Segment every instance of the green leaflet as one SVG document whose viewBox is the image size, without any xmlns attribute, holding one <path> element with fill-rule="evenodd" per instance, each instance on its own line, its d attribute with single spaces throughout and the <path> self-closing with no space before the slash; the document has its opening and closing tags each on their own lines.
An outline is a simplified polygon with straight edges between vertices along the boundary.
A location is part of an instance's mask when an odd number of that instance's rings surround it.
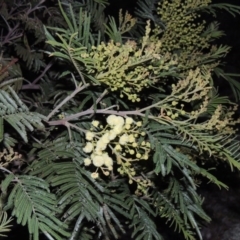
<svg viewBox="0 0 240 240">
<path fill-rule="evenodd" d="M 50 239 L 87 240 L 98 238 L 115 239 L 123 237 L 129 226 L 132 238 L 138 240 L 164 240 L 159 231 L 166 229 L 155 222 L 159 218 L 166 220 L 170 229 L 181 233 L 186 240 L 201 239 L 200 220 L 211 221 L 202 208 L 203 201 L 197 192 L 198 183 L 204 178 L 220 187 L 228 188 L 212 174 L 205 163 L 226 161 L 232 169 L 239 169 L 240 146 L 230 127 L 236 125 L 229 120 L 231 101 L 216 92 L 217 87 L 212 78 L 212 72 L 228 81 L 236 98 L 240 98 L 239 84 L 234 78 L 237 74 L 225 73 L 218 64 L 231 48 L 223 45 L 213 46 L 213 41 L 221 37 L 223 33 L 216 22 L 208 24 L 202 23 L 201 11 L 215 13 L 218 8 L 223 9 L 234 15 L 239 13 L 239 7 L 228 4 L 214 4 L 206 6 L 205 1 L 198 0 L 194 1 L 182 0 L 180 6 L 178 0 L 138 0 L 135 11 L 136 24 L 132 24 L 130 15 L 106 16 L 108 0 L 61 1 L 56 5 L 50 1 L 31 0 L 26 6 L 26 0 L 19 0 L 19 5 L 12 1 L 5 1 L 0 7 L 2 33 L 1 44 L 3 51 L 0 61 L 0 125 L 2 193 L 1 203 L 4 210 L 0 216 L 0 234 L 6 234 L 9 229 L 9 219 L 4 211 L 10 211 L 20 225 L 27 226 L 32 239 L 38 240 L 40 233 Z M 95 147 L 106 129 L 106 118 L 110 115 L 128 117 L 140 126 L 132 131 L 131 141 L 121 144 L 118 149 L 125 148 L 124 152 L 115 149 L 115 145 L 118 141 L 118 136 L 113 136 L 113 145 L 104 149 L 112 159 L 113 169 L 106 172 L 105 166 L 87 165 L 85 159 L 93 161 L 92 152 L 88 153 L 84 150 L 87 141 L 86 132 L 95 130 L 96 137 L 91 142 Z M 128 135 L 130 127 L 126 123 L 121 131 Z M 145 186 L 145 192 L 136 191 L 140 186 L 138 180 Z M 210 119 L 213 123 L 218 118 L 218 126 L 207 124 Z M 95 179 L 91 177 L 91 173 L 99 173 L 99 177 Z M 222 105 L 221 114 L 214 114 Z M 118 169 L 122 163 L 123 174 Z M 137 87 L 146 81 L 142 88 Z M 229 125 L 221 128 L 227 121 Z M 93 126 L 93 121 L 100 127 Z M 139 94 L 139 98 L 135 98 L 135 94 Z M 18 174 L 10 173 L 15 170 Z"/>
<path fill-rule="evenodd" d="M 33 113 L 29 111 L 27 107 L 20 99 L 15 92 L 11 87 L 8 87 L 9 93 L 3 90 L 0 90 L 0 103 L 4 105 L 5 107 L 4 111 L 1 112 L 1 120 L 2 124 L 0 124 L 1 131 L 1 135 L 2 137 L 4 133 L 3 122 L 4 120 L 8 122 L 19 134 L 23 139 L 26 143 L 28 141 L 27 136 L 27 130 L 33 131 L 34 127 L 41 128 L 45 128 L 41 121 L 46 118 L 42 115 L 38 113 Z"/>
<path fill-rule="evenodd" d="M 15 177 L 14 174 L 8 174 L 6 178 L 1 182 L 1 190 L 4 194 L 5 193 L 10 184 L 14 178 Z"/>
<path fill-rule="evenodd" d="M 3 237 L 7 237 L 7 233 L 11 231 L 11 226 L 12 228 L 11 221 L 14 220 L 10 217 L 9 219 L 7 213 L 1 210 L 0 217 L 0 236 Z"/>
<path fill-rule="evenodd" d="M 66 231 L 67 229 L 67 225 L 58 220 L 55 215 L 58 212 L 56 199 L 54 195 L 49 190 L 47 182 L 40 178 L 35 177 L 27 175 L 17 176 L 17 182 L 14 187 L 9 196 L 5 209 L 9 209 L 9 208 L 13 210 L 12 215 L 16 216 L 18 224 L 27 225 L 29 230 L 29 233 L 33 234 L 34 240 L 39 240 L 39 231 L 46 231 L 56 239 L 62 239 L 63 236 L 67 237 L 70 234 Z"/>
<path fill-rule="evenodd" d="M 132 211 L 133 216 L 132 217 L 133 220 L 131 224 L 130 223 L 130 228 L 133 228 L 133 231 L 131 237 L 137 240 L 161 240 L 163 239 L 161 235 L 157 232 L 155 223 L 154 222 L 144 210 L 138 206 L 133 202 L 131 207 L 132 207 L 133 210 Z M 150 205 L 149 207 L 148 205 L 146 210 L 150 209 Z"/>
</svg>

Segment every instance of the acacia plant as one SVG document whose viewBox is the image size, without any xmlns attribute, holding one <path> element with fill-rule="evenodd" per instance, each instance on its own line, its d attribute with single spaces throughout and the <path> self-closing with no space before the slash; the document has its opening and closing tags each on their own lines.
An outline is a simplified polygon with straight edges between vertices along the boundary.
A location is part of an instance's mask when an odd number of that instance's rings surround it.
<svg viewBox="0 0 240 240">
<path fill-rule="evenodd" d="M 227 162 L 232 169 L 240 170 L 239 155 L 239 144 L 235 137 L 235 128 L 239 121 L 235 116 L 237 105 L 229 101 L 228 97 L 220 96 L 213 78 L 219 75 L 226 76 L 221 61 L 231 48 L 227 46 L 214 44 L 214 40 L 224 35 L 217 22 L 205 22 L 206 14 L 216 14 L 216 10 L 223 8 L 233 15 L 240 13 L 240 8 L 229 4 L 211 4 L 211 0 L 139 0 L 133 17 L 127 11 L 119 10 L 119 16 L 106 16 L 104 10 L 108 4 L 107 0 L 69 1 L 20 0 L 16 1 L 1 1 L 1 45 L 2 49 L 0 79 L 1 201 L 0 232 L 2 236 L 10 231 L 12 218 L 19 224 L 27 227 L 32 239 L 39 240 L 42 232 L 48 239 L 61 240 L 117 239 L 129 233 L 134 240 L 164 239 L 164 229 L 169 228 L 183 236 L 186 240 L 201 239 L 201 223 L 211 221 L 202 207 L 203 201 L 197 190 L 202 180 L 206 179 L 220 187 L 228 188 L 225 184 L 216 178 L 208 167 Z M 238 98 L 240 88 L 236 80 L 231 79 L 230 83 Z M 160 218 L 167 224 L 160 225 L 156 223 Z"/>
</svg>

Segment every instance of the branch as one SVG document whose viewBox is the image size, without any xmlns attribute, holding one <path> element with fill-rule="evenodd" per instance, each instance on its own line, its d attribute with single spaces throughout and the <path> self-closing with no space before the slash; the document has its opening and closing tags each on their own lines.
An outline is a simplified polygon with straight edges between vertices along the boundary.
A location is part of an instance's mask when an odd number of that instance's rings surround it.
<svg viewBox="0 0 240 240">
<path fill-rule="evenodd" d="M 47 232 L 45 231 L 43 232 L 46 237 L 50 240 L 54 240 L 54 238 L 52 238 L 52 236 Z"/>
<path fill-rule="evenodd" d="M 90 109 L 93 109 L 95 105 L 96 106 L 108 92 L 108 91 L 106 88 L 103 93 L 99 96 L 95 103 L 92 105 Z"/>
<path fill-rule="evenodd" d="M 78 218 L 73 231 L 72 234 L 72 235 L 69 240 L 72 240 L 76 239 L 78 233 L 80 228 L 81 223 L 84 217 L 84 214 L 81 214 Z"/>
<path fill-rule="evenodd" d="M 10 62 L 5 66 L 2 68 L 1 67 L 0 74 L 0 75 L 7 71 L 9 71 L 7 70 L 19 60 L 16 58 L 15 58 L 10 61 L 12 62 Z"/>
<path fill-rule="evenodd" d="M 46 8 L 46 6 L 41 6 L 40 8 L 40 5 L 44 3 L 46 0 L 41 0 L 40 2 L 36 4 L 37 5 L 32 8 L 31 7 L 31 3 L 30 5 L 30 9 L 28 9 L 28 12 L 27 10 L 26 15 L 28 15 L 33 12 L 33 11 L 38 10 L 42 8 Z"/>
<path fill-rule="evenodd" d="M 74 114 L 63 119 L 52 121 L 48 122 L 48 124 L 52 126 L 61 125 L 65 125 L 66 123 L 66 121 L 75 120 L 82 116 L 94 114 L 107 114 L 111 115 L 111 114 L 115 115 L 124 116 L 131 115 L 135 115 L 144 117 L 146 115 L 142 113 L 141 114 L 139 110 L 129 111 L 121 111 L 102 109 L 96 110 L 92 109 L 88 109 L 88 110 L 75 114 Z M 150 118 L 155 118 L 154 116 L 150 116 Z M 47 120 L 49 119 L 48 117 Z"/>
<path fill-rule="evenodd" d="M 89 86 L 91 84 L 84 84 L 84 85 L 80 87 L 80 86 L 76 88 L 73 92 L 60 103 L 57 106 L 47 117 L 47 121 L 61 108 L 64 104 L 70 100 L 78 93 Z"/>
<path fill-rule="evenodd" d="M 51 60 L 40 75 L 31 83 L 27 84 L 22 86 L 21 90 L 34 89 L 40 89 L 40 85 L 39 84 L 35 84 L 46 74 L 46 72 L 52 67 L 53 63 L 54 60 Z"/>
<path fill-rule="evenodd" d="M 23 36 L 23 32 L 22 31 L 19 33 L 18 34 L 16 33 L 18 29 L 19 25 L 19 23 L 17 23 L 15 27 L 14 25 L 14 28 L 12 28 L 9 26 L 8 25 L 8 30 L 9 30 L 6 36 L 2 36 L 2 32 L 1 35 L 1 46 L 2 46 L 7 43 L 9 43 L 10 45 L 11 41 L 12 41 Z M 5 20 L 4 17 L 3 19 Z"/>
<path fill-rule="evenodd" d="M 39 84 L 26 84 L 28 85 L 23 85 L 21 89 L 21 90 L 25 90 L 32 89 L 32 90 L 35 89 L 41 89 L 41 88 Z"/>
<path fill-rule="evenodd" d="M 34 80 L 32 84 L 36 84 L 43 76 L 43 74 L 44 76 L 46 72 L 52 67 L 53 63 L 54 60 L 52 59 L 48 64 L 40 75 Z"/>
<path fill-rule="evenodd" d="M 9 85 L 18 81 L 20 81 L 24 80 L 24 79 L 20 77 L 21 78 L 16 78 L 5 81 L 4 82 L 0 84 L 0 89 L 7 85 Z"/>
<path fill-rule="evenodd" d="M 11 174 L 13 173 L 9 170 L 1 166 L 0 165 L 0 170 L 4 171 L 10 174 Z"/>
</svg>

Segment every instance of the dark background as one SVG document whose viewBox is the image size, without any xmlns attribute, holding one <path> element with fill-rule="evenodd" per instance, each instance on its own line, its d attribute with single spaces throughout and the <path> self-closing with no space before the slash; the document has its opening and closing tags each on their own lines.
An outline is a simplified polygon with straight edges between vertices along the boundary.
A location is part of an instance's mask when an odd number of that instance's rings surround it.
<svg viewBox="0 0 240 240">
<path fill-rule="evenodd" d="M 223 10 L 219 10 L 216 18 L 209 18 L 220 23 L 220 28 L 225 32 L 225 36 L 224 36 L 217 42 L 220 44 L 224 44 L 232 46 L 232 50 L 225 59 L 226 65 L 229 72 L 240 73 L 240 15 L 236 15 L 236 17 L 234 17 L 230 14 Z M 107 13 L 111 15 L 118 16 L 118 12 L 121 8 L 128 11 L 133 14 L 135 9 L 137 0 L 124 0 L 126 1 L 118 0 L 110 0 L 110 6 L 107 7 Z M 240 0 L 213 0 L 212 3 L 225 3 L 232 4 L 240 6 Z"/>
<path fill-rule="evenodd" d="M 201 194 L 206 198 L 205 203 L 205 208 L 213 220 L 212 224 L 208 226 L 203 230 L 204 240 L 222 240 L 221 238 L 223 231 L 227 231 L 235 222 L 240 222 L 240 207 L 238 207 L 240 202 L 240 182 L 240 178 L 238 173 L 231 174 L 230 169 L 228 168 L 223 168 L 219 173 L 219 178 L 230 186 L 230 191 L 221 191 L 213 186 L 209 185 L 203 185 L 200 189 Z M 224 60 L 225 64 L 225 71 L 232 73 L 240 73 L 240 15 L 234 17 L 225 11 L 220 10 L 216 19 L 211 19 L 220 22 L 220 28 L 225 32 L 225 36 L 218 40 L 217 44 L 227 45 L 232 47 L 231 51 Z M 132 14 L 136 5 L 136 0 L 110 0 L 110 5 L 105 12 L 113 16 L 118 16 L 119 9 L 127 10 Z M 28 240 L 29 236 L 26 228 L 22 228 L 21 226 L 14 225 L 11 233 L 8 238 L 0 238 L 1 239 L 10 239 L 15 240 L 19 239 L 24 240 Z M 232 98 L 231 90 L 226 81 L 222 79 L 218 79 L 219 89 L 223 95 L 228 95 Z M 239 5 L 240 7 L 240 0 L 214 0 L 213 3 L 225 3 Z M 179 235 L 177 238 L 169 233 L 170 237 L 167 238 L 170 240 L 180 240 Z M 129 239 L 131 238 L 125 237 L 122 239 Z M 42 240 L 47 238 L 43 236 Z"/>
<path fill-rule="evenodd" d="M 232 173 L 228 164 L 227 164 L 217 169 L 219 170 L 212 174 L 214 174 L 222 181 L 229 186 L 229 190 L 221 190 L 212 184 L 204 183 L 200 186 L 199 191 L 201 195 L 205 198 L 204 204 L 204 208 L 212 219 L 211 223 L 202 229 L 203 240 L 240 240 L 240 174 L 236 171 Z M 227 73 L 236 73 L 240 74 L 240 15 L 233 16 L 229 13 L 223 10 L 218 10 L 218 13 L 216 17 L 208 16 L 206 20 L 209 22 L 216 21 L 220 23 L 219 29 L 225 31 L 225 35 L 215 42 L 218 45 L 226 45 L 231 46 L 231 50 L 227 56 L 223 60 L 225 65 L 224 70 Z M 136 0 L 119 1 L 111 0 L 111 4 L 106 11 L 111 15 L 118 16 L 118 10 L 121 8 L 133 14 L 136 4 Z M 232 101 L 235 101 L 231 89 L 226 80 L 222 79 L 215 79 L 216 85 L 218 85 L 218 90 L 221 95 L 229 96 Z M 226 3 L 240 6 L 240 0 L 213 0 L 212 3 Z M 166 240 L 180 240 L 181 238 L 178 234 L 174 235 L 172 230 L 166 232 Z M 159 226 L 161 221 L 155 222 Z M 236 78 L 240 83 L 240 77 Z M 238 114 L 240 117 L 240 110 Z"/>
</svg>

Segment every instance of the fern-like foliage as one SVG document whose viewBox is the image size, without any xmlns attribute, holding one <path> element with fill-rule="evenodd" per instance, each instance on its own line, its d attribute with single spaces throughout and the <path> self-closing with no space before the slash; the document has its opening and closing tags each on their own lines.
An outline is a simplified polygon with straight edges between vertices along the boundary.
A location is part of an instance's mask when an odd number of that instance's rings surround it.
<svg viewBox="0 0 240 240">
<path fill-rule="evenodd" d="M 213 70 L 215 71 L 215 72 L 218 77 L 218 78 L 222 79 L 221 78 L 226 80 L 230 86 L 231 89 L 236 100 L 237 101 L 239 101 L 240 97 L 240 84 L 238 79 L 240 76 L 240 74 L 234 73 L 228 73 L 224 72 L 224 70 L 220 68 L 217 68 Z"/>
<path fill-rule="evenodd" d="M 10 86 L 16 91 L 18 91 L 20 90 L 22 85 L 23 79 L 22 77 L 15 77 L 20 75 L 22 75 L 21 69 L 20 68 L 18 64 L 15 63 L 19 60 L 17 59 L 5 59 L 1 58 L 0 63 L 1 63 L 0 68 L 0 89 L 5 90 Z"/>
<path fill-rule="evenodd" d="M 81 166 L 83 162 L 82 155 L 81 144 L 76 143 L 66 144 L 66 139 L 62 138 L 54 142 L 46 143 L 44 149 L 39 152 L 39 161 L 32 165 L 29 170 L 31 175 L 35 175 L 45 179 L 53 189 L 57 189 L 58 207 L 64 213 L 62 217 L 64 221 L 70 223 L 74 221 L 77 216 L 80 220 L 76 224 L 76 232 L 73 232 L 73 235 L 79 234 L 80 230 L 83 229 L 87 222 L 94 222 L 98 225 L 100 229 L 106 233 L 108 232 L 107 227 L 108 226 L 115 236 L 119 235 L 111 224 L 107 224 L 112 218 L 121 230 L 121 224 L 111 209 L 124 216 L 129 217 L 127 205 L 122 203 L 126 195 L 123 193 L 119 196 L 111 196 L 111 189 L 117 186 L 121 187 L 120 183 L 110 183 L 103 187 L 91 178 L 90 174 L 85 171 Z M 65 144 L 65 149 L 61 147 Z M 50 157 L 46 160 L 46 155 Z M 122 210 L 124 206 L 125 211 Z M 56 159 L 62 159 L 59 161 Z"/>
<path fill-rule="evenodd" d="M 155 215 L 157 214 L 153 211 L 151 206 L 143 200 L 139 199 L 133 197 L 128 199 L 127 198 L 127 202 L 130 207 L 130 213 L 133 220 L 129 227 L 133 229 L 131 237 L 135 239 L 142 240 L 150 239 L 163 240 L 162 236 L 158 233 L 156 225 L 151 217 L 157 216 Z"/>
<path fill-rule="evenodd" d="M 16 216 L 18 224 L 27 225 L 28 227 L 29 233 L 33 235 L 33 239 L 35 240 L 39 239 L 39 233 L 40 229 L 43 233 L 47 233 L 56 239 L 62 239 L 62 236 L 68 237 L 70 235 L 66 231 L 67 225 L 58 220 L 54 215 L 59 211 L 57 207 L 55 195 L 51 194 L 49 189 L 49 185 L 42 179 L 36 177 L 23 175 L 21 176 L 14 176 L 13 174 L 9 174 L 2 182 L 1 189 L 4 193 L 9 186 L 14 178 L 15 183 L 10 195 L 8 197 L 8 202 L 4 209 L 13 209 L 12 215 Z"/>
<path fill-rule="evenodd" d="M 208 181 L 220 188 L 227 188 L 226 184 L 214 176 L 210 167 L 226 162 L 233 169 L 240 170 L 240 146 L 235 135 L 235 130 L 240 121 L 235 115 L 237 106 L 226 97 L 219 94 L 212 76 L 213 72 L 229 81 L 234 93 L 238 97 L 238 85 L 231 74 L 225 74 L 219 61 L 229 52 L 230 47 L 222 45 L 214 46 L 214 41 L 224 35 L 217 22 L 206 23 L 201 20 L 201 11 L 213 13 L 219 7 L 237 15 L 239 8 L 228 4 L 210 5 L 209 1 L 147 0 L 138 1 L 134 17 L 120 9 L 118 16 L 106 16 L 105 11 L 108 1 L 103 0 L 79 1 L 30 1 L 20 0 L 21 5 L 13 1 L 0 5 L 2 35 L 0 40 L 4 50 L 0 71 L 0 158 L 1 198 L 0 233 L 7 235 L 12 217 L 19 224 L 27 227 L 32 239 L 39 240 L 42 233 L 49 239 L 83 240 L 100 239 L 109 240 L 123 238 L 141 240 L 164 240 L 166 231 L 175 231 L 187 240 L 202 239 L 201 224 L 211 220 L 202 207 L 203 200 L 198 193 L 198 188 L 202 181 Z M 167 224 L 158 223 L 159 218 Z M 7 217 L 6 210 L 13 216 Z"/>
<path fill-rule="evenodd" d="M 35 15 L 34 11 L 38 11 L 40 9 L 45 9 L 40 5 L 44 2 L 40 1 L 34 1 L 31 3 L 22 1 L 22 4 L 18 4 L 10 2 L 9 4 L 1 3 L 0 13 L 5 21 L 3 36 L 1 40 L 1 45 L 3 45 L 3 49 L 7 52 L 8 47 L 12 45 L 12 41 L 14 41 L 14 55 L 22 60 L 27 68 L 35 72 L 39 72 L 42 67 L 45 67 L 45 62 L 43 62 L 43 54 L 36 49 L 32 49 L 36 46 L 43 43 L 45 37 L 44 36 L 43 22 Z M 12 11 L 13 8 L 16 11 Z"/>
<path fill-rule="evenodd" d="M 103 36 L 105 29 L 104 23 L 105 24 L 107 20 L 105 15 L 104 12 L 105 9 L 108 4 L 109 4 L 108 1 L 99 1 L 93 0 L 87 1 L 85 0 L 80 3 L 77 3 L 73 4 L 73 8 L 75 7 L 78 12 L 79 8 L 80 7 L 84 8 L 86 12 L 88 12 L 89 15 L 91 15 L 91 20 L 94 26 L 94 28 L 95 32 L 96 32 L 100 31 Z"/>
<path fill-rule="evenodd" d="M 24 141 L 26 142 L 28 141 L 27 136 L 27 130 L 32 131 L 36 128 L 37 129 L 43 129 L 44 127 L 42 121 L 44 118 L 44 116 L 38 113 L 33 113 L 29 111 L 27 107 L 21 100 L 14 90 L 10 87 L 9 86 L 8 91 L 0 90 L 1 112 L 1 118 L 17 131 Z M 1 131 L 1 140 L 3 137 L 3 131 Z M 2 128 L 3 126 L 3 120 L 2 122 Z"/>
<path fill-rule="evenodd" d="M 43 53 L 31 52 L 29 47 L 21 46 L 23 45 L 19 44 L 15 46 L 15 51 L 18 57 L 22 59 L 26 63 L 26 67 L 30 69 L 34 68 L 34 71 L 39 72 L 40 68 L 46 66 L 44 62 L 42 61 L 43 59 Z"/>
<path fill-rule="evenodd" d="M 239 6 L 227 3 L 214 3 L 216 4 L 211 4 L 205 7 L 199 8 L 202 10 L 206 12 L 210 12 L 212 15 L 216 17 L 217 8 L 218 9 L 224 10 L 226 11 L 235 17 L 236 15 L 240 13 L 240 8 Z"/>
<path fill-rule="evenodd" d="M 11 227 L 12 227 L 11 223 L 12 219 L 11 216 L 9 219 L 7 213 L 5 211 L 1 211 L 0 218 L 0 236 L 3 237 L 7 237 L 6 232 L 7 234 L 10 230 L 11 232 Z"/>
</svg>

